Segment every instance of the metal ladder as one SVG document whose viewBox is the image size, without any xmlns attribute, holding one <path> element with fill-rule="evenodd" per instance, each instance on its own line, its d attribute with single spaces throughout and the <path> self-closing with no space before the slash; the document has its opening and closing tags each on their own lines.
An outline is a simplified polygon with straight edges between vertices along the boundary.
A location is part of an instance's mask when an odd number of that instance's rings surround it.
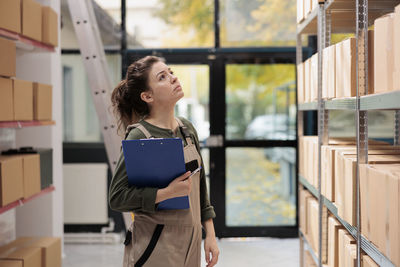
<svg viewBox="0 0 400 267">
<path fill-rule="evenodd" d="M 113 175 L 120 153 L 121 137 L 116 134 L 117 126 L 114 116 L 110 111 L 111 105 L 111 94 L 110 90 L 114 87 L 110 79 L 108 65 L 105 56 L 103 44 L 101 40 L 97 22 L 93 9 L 92 0 L 68 0 L 69 9 L 79 45 L 82 58 L 89 82 L 91 93 L 99 120 L 110 167 Z M 126 228 L 128 228 L 132 220 L 130 213 L 122 213 Z"/>
</svg>

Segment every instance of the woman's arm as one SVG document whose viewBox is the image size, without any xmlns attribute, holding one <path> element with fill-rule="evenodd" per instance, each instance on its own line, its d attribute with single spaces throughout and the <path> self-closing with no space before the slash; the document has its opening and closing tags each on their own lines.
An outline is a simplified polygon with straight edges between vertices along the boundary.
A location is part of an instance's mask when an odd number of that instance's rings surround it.
<svg viewBox="0 0 400 267">
<path fill-rule="evenodd" d="M 211 267 L 217 264 L 218 260 L 219 252 L 218 245 L 216 240 L 214 226 L 213 221 L 212 219 L 208 219 L 202 223 L 206 233 L 206 236 L 204 242 L 205 258 L 207 263 L 207 267 Z"/>
</svg>

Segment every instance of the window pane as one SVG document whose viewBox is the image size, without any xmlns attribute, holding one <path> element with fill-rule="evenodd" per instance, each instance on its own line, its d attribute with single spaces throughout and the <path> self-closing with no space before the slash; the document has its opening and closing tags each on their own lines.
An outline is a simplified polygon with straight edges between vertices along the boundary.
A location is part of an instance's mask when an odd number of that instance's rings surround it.
<svg viewBox="0 0 400 267">
<path fill-rule="evenodd" d="M 226 197 L 226 222 L 227 226 L 263 226 L 296 225 L 296 185 L 295 181 L 296 151 L 294 148 L 228 148 L 226 151 L 227 156 Z"/>
<path fill-rule="evenodd" d="M 248 46 L 292 46 L 296 45 L 296 0 L 261 0 L 257 1 L 237 0 L 220 0 L 220 8 L 221 46 L 229 47 Z"/>
<path fill-rule="evenodd" d="M 209 124 L 209 67 L 205 65 L 169 65 L 174 72 L 174 73 L 178 78 L 182 86 L 185 96 L 180 100 L 178 102 L 176 106 L 176 116 L 181 116 L 190 120 L 193 124 L 198 132 L 199 140 L 201 141 L 205 139 L 210 135 Z"/>
<path fill-rule="evenodd" d="M 226 70 L 227 80 L 226 102 L 227 104 L 227 118 L 226 133 L 227 139 L 259 139 L 282 140 L 294 140 L 296 131 L 295 78 L 295 70 L 294 65 L 289 64 L 261 65 L 251 65 L 239 64 L 237 65 L 228 65 Z"/>
<path fill-rule="evenodd" d="M 63 138 L 65 142 L 101 142 L 102 138 L 97 115 L 93 102 L 88 81 L 86 72 L 80 55 L 62 55 L 63 77 L 63 96 L 64 106 L 63 111 L 64 136 Z M 106 57 L 109 67 L 112 83 L 113 84 L 117 84 L 121 76 L 121 64 L 119 55 L 107 55 Z"/>
<path fill-rule="evenodd" d="M 213 13 L 214 7 L 214 0 L 149 0 L 145 1 L 131 0 L 127 0 L 126 5 L 127 12 L 126 19 L 126 26 L 128 37 L 128 48 L 135 48 L 141 47 L 148 48 L 175 48 L 198 47 L 210 47 L 214 46 L 214 17 Z"/>
<path fill-rule="evenodd" d="M 120 1 L 96 0 L 92 2 L 96 19 L 99 27 L 100 34 L 103 44 L 106 49 L 120 49 L 121 36 L 120 25 L 121 21 L 120 10 Z M 67 0 L 61 0 L 61 18 L 62 22 L 61 35 L 61 45 L 62 49 L 79 49 L 79 46 L 72 21 Z"/>
</svg>

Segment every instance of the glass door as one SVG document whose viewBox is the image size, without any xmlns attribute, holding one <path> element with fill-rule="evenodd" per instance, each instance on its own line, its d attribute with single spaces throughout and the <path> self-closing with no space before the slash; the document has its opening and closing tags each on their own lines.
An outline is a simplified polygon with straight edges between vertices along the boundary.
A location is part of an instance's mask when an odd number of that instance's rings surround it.
<svg viewBox="0 0 400 267">
<path fill-rule="evenodd" d="M 217 213 L 215 223 L 218 237 L 268 236 L 288 237 L 297 235 L 297 189 L 296 169 L 297 165 L 296 154 L 296 86 L 295 65 L 289 61 L 277 63 L 252 57 L 252 59 L 237 59 L 226 57 L 219 65 L 219 70 L 215 69 L 218 74 L 211 74 L 217 87 L 223 86 L 225 90 L 219 93 L 215 92 L 214 98 L 219 99 L 220 103 L 211 101 L 211 105 L 215 107 L 211 114 L 215 114 L 218 109 L 224 116 L 211 120 L 211 137 L 215 131 L 224 137 L 223 146 L 211 148 L 210 157 L 212 163 L 211 178 L 211 199 Z"/>
</svg>

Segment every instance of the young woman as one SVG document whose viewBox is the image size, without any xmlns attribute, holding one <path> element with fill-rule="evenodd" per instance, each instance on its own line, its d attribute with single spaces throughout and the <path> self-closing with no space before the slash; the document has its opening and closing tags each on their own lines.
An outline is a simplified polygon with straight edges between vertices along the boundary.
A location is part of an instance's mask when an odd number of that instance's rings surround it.
<svg viewBox="0 0 400 267">
<path fill-rule="evenodd" d="M 206 233 L 204 245 L 207 266 L 211 267 L 217 263 L 219 252 L 215 236 L 213 221 L 215 214 L 214 210 L 209 201 L 206 185 L 204 167 L 200 153 L 197 132 L 193 126 L 187 119 L 174 117 L 174 109 L 177 102 L 184 94 L 178 79 L 160 57 L 147 56 L 131 64 L 127 71 L 126 79 L 122 80 L 114 90 L 112 94 L 112 103 L 119 120 L 119 127 L 126 129 L 126 139 L 161 138 L 169 138 L 180 137 L 184 142 L 184 152 L 185 162 L 197 161 L 198 166 L 202 166 L 201 171 L 191 177 L 189 171 L 176 178 L 165 188 L 161 189 L 148 187 L 142 188 L 129 186 L 123 153 L 122 152 L 110 186 L 109 197 L 109 204 L 112 209 L 122 212 L 134 212 L 134 221 L 130 227 L 125 244 L 124 266 L 185 267 L 200 267 L 202 231 L 203 226 Z M 167 199 L 189 195 L 190 209 L 157 211 L 157 203 Z"/>
</svg>

